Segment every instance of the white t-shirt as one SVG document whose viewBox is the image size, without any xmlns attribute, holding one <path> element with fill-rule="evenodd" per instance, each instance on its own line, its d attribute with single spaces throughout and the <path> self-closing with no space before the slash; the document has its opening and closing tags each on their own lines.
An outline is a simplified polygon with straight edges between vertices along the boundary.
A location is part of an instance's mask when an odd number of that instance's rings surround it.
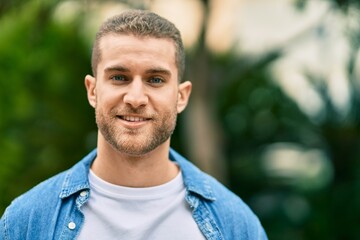
<svg viewBox="0 0 360 240">
<path fill-rule="evenodd" d="M 185 199 L 185 189 L 181 172 L 170 182 L 158 186 L 145 188 L 134 188 L 124 187 L 108 183 L 98 177 L 90 170 L 89 179 L 91 191 L 89 200 L 85 203 L 81 209 L 85 217 L 84 224 L 80 232 L 78 239 L 82 240 L 99 239 L 103 240 L 114 239 L 138 240 L 142 239 L 161 240 L 177 239 L 181 240 L 192 239 L 190 240 L 205 239 L 203 235 L 192 217 L 191 210 Z"/>
</svg>

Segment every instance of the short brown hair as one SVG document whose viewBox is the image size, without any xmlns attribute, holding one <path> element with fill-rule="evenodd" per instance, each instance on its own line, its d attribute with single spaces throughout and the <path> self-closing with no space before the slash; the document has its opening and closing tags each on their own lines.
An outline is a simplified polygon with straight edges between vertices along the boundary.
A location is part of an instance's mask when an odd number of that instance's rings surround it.
<svg viewBox="0 0 360 240">
<path fill-rule="evenodd" d="M 144 10 L 128 10 L 120 14 L 110 18 L 103 23 L 97 33 L 92 53 L 92 62 L 91 62 L 93 74 L 96 77 L 98 63 L 101 61 L 101 52 L 99 46 L 100 41 L 102 37 L 110 33 L 127 34 L 137 36 L 146 36 L 158 38 L 169 38 L 173 40 L 175 45 L 175 63 L 178 69 L 178 79 L 180 83 L 184 75 L 185 67 L 185 53 L 183 44 L 179 30 L 175 26 L 174 24 L 167 20 L 152 12 Z"/>
</svg>

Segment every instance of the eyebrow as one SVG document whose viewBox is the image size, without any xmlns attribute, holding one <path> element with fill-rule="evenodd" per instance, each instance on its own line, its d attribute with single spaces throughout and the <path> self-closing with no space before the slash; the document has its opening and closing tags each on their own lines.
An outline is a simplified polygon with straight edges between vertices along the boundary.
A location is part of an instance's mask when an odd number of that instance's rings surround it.
<svg viewBox="0 0 360 240">
<path fill-rule="evenodd" d="M 164 68 L 158 67 L 154 67 L 145 71 L 146 74 L 160 74 L 164 75 L 171 76 L 171 72 L 168 70 Z M 105 68 L 104 72 L 124 72 L 126 73 L 131 72 L 130 69 L 120 65 L 118 66 L 112 66 Z"/>
<path fill-rule="evenodd" d="M 105 70 L 103 71 L 108 72 L 112 72 L 116 71 L 123 72 L 130 72 L 130 69 L 127 68 L 122 66 L 112 66 L 105 68 Z"/>
<path fill-rule="evenodd" d="M 150 74 L 160 74 L 164 75 L 171 76 L 171 72 L 169 70 L 162 68 L 153 68 L 146 70 L 145 73 Z"/>
</svg>

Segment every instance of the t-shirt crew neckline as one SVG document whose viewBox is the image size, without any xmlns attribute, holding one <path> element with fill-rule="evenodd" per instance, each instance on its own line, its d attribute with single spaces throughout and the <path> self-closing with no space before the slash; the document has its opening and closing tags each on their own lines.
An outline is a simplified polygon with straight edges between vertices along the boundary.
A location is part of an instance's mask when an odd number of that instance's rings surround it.
<svg viewBox="0 0 360 240">
<path fill-rule="evenodd" d="M 111 198 L 120 199 L 134 199 L 145 200 L 156 199 L 166 197 L 182 191 L 184 188 L 183 180 L 181 170 L 177 175 L 177 176 L 168 182 L 157 186 L 140 188 L 127 187 L 113 184 L 106 181 L 97 176 L 90 168 L 89 179 L 90 187 L 99 193 L 103 195 Z"/>
</svg>

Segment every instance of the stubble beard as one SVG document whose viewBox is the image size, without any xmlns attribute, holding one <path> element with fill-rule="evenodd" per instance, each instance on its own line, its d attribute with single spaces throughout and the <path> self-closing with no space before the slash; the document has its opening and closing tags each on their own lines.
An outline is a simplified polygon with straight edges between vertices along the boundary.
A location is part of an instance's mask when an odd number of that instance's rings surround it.
<svg viewBox="0 0 360 240">
<path fill-rule="evenodd" d="M 146 129 L 141 128 L 137 129 L 129 129 L 120 126 L 120 124 L 116 121 L 120 121 L 116 116 L 118 111 L 123 115 L 134 114 L 141 114 L 141 110 L 129 108 L 119 111 L 111 110 L 109 114 L 105 114 L 101 108 L 95 108 L 97 126 L 106 141 L 118 152 L 134 156 L 138 156 L 146 154 L 152 151 L 169 139 L 175 129 L 177 118 L 177 111 L 175 106 L 173 109 L 157 114 L 152 115 L 152 120 L 146 124 L 151 124 L 151 126 L 145 126 Z"/>
</svg>

